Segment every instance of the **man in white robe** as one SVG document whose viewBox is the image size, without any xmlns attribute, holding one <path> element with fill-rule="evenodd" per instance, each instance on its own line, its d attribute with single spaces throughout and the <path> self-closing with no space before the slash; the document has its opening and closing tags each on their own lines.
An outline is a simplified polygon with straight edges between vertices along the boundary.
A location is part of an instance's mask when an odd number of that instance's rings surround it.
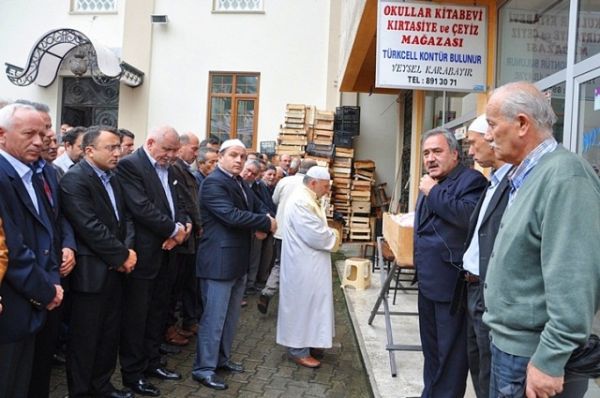
<svg viewBox="0 0 600 398">
<path fill-rule="evenodd" d="M 277 335 L 276 342 L 288 348 L 288 354 L 293 361 L 302 366 L 315 368 L 320 366 L 320 361 L 313 357 L 322 355 L 323 349 L 331 348 L 334 331 L 334 318 L 331 259 L 330 252 L 338 249 L 340 238 L 337 231 L 328 227 L 325 212 L 320 203 L 320 198 L 330 191 L 330 175 L 325 167 L 314 166 L 308 170 L 302 184 L 291 196 L 285 210 L 285 222 L 287 226 L 282 242 L 280 285 L 280 298 L 278 312 Z"/>
</svg>

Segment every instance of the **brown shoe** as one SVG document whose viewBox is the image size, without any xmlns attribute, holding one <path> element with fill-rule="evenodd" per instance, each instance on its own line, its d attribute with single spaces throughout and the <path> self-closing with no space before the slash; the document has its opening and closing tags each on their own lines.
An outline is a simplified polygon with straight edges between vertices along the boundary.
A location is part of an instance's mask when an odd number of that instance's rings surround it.
<svg viewBox="0 0 600 398">
<path fill-rule="evenodd" d="M 165 341 L 170 344 L 178 346 L 184 346 L 188 344 L 189 344 L 189 340 L 180 334 L 175 326 L 170 326 L 167 330 L 165 334 Z"/>
<path fill-rule="evenodd" d="M 320 367 L 321 363 L 321 362 L 309 355 L 309 356 L 301 358 L 294 357 L 290 357 L 290 359 L 300 366 L 302 366 L 310 368 L 316 368 Z"/>
</svg>

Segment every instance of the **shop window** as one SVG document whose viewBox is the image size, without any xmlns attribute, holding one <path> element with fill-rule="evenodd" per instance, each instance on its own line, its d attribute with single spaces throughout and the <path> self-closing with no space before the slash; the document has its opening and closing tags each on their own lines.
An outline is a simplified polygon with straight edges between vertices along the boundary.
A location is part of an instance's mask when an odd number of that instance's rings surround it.
<svg viewBox="0 0 600 398">
<path fill-rule="evenodd" d="M 71 12 L 76 13 L 117 13 L 117 0 L 72 0 L 71 5 Z"/>
<path fill-rule="evenodd" d="M 469 113 L 474 113 L 476 110 L 476 93 L 451 92 L 435 91 L 430 91 L 425 93 L 424 124 L 423 126 L 425 131 L 433 128 L 440 127 L 448 123 Z"/>
<path fill-rule="evenodd" d="M 232 138 L 238 138 L 249 148 L 255 148 L 256 142 L 259 78 L 259 74 L 241 73 L 232 73 L 210 72 L 208 113 L 209 117 L 207 131 L 207 135 L 217 138 L 222 141 Z"/>
<path fill-rule="evenodd" d="M 228 13 L 260 13 L 264 12 L 264 4 L 263 0 L 213 0 L 213 12 Z"/>
<path fill-rule="evenodd" d="M 497 82 L 498 86 L 515 81 L 538 81 L 557 72 L 566 68 L 567 54 L 567 43 L 569 19 L 569 0 L 561 0 L 549 2 L 545 2 L 526 0 L 510 0 L 499 9 L 499 20 L 497 70 L 498 71 Z"/>
<path fill-rule="evenodd" d="M 557 117 L 557 121 L 554 126 L 553 131 L 554 137 L 559 143 L 563 143 L 564 127 L 564 118 L 565 100 L 566 84 L 567 83 L 563 82 L 559 84 L 544 90 L 545 94 L 549 97 L 551 105 Z"/>
<path fill-rule="evenodd" d="M 600 3 L 596 0 L 580 0 L 579 2 L 577 24 L 577 33 L 576 62 L 578 62 L 588 58 L 596 54 L 600 53 Z"/>
<path fill-rule="evenodd" d="M 578 135 L 579 139 L 578 146 L 578 152 L 598 170 L 600 170 L 600 78 L 596 77 L 581 84 L 579 88 L 579 119 Z"/>
</svg>

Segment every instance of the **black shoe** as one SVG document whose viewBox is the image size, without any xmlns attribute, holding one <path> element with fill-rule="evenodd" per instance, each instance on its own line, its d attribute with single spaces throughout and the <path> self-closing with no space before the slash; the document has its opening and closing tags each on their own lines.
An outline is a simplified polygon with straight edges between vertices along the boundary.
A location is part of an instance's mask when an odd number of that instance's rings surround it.
<svg viewBox="0 0 600 398">
<path fill-rule="evenodd" d="M 122 383 L 127 387 L 137 394 L 145 396 L 151 396 L 155 397 L 160 396 L 160 390 L 156 387 L 144 379 L 140 379 L 133 383 Z"/>
<path fill-rule="evenodd" d="M 209 376 L 203 377 L 199 377 L 192 374 L 192 379 L 199 382 L 203 385 L 209 388 L 217 390 L 224 390 L 228 388 L 228 386 L 223 379 L 214 374 Z"/>
<path fill-rule="evenodd" d="M 52 364 L 56 366 L 62 366 L 66 364 L 66 359 L 64 354 L 62 353 L 54 353 L 52 357 Z"/>
<path fill-rule="evenodd" d="M 156 367 L 158 368 L 147 369 L 145 373 L 148 377 L 153 377 L 165 380 L 181 380 L 182 378 L 181 374 L 177 372 L 169 370 L 163 367 Z"/>
<path fill-rule="evenodd" d="M 107 398 L 134 398 L 135 396 L 131 391 L 127 390 L 118 390 L 116 389 L 112 391 L 112 392 L 101 395 L 100 397 Z"/>
<path fill-rule="evenodd" d="M 229 361 L 223 365 L 217 367 L 220 369 L 228 371 L 234 373 L 242 373 L 244 372 L 244 368 L 242 364 L 240 364 L 230 361 Z"/>
<path fill-rule="evenodd" d="M 263 314 L 266 314 L 267 312 L 270 299 L 270 297 L 266 295 L 262 294 L 261 294 L 257 302 L 257 307 L 259 311 Z"/>
<path fill-rule="evenodd" d="M 180 353 L 182 351 L 179 348 L 165 343 L 162 343 L 159 348 L 159 352 L 164 355 L 167 354 L 175 355 Z"/>
</svg>

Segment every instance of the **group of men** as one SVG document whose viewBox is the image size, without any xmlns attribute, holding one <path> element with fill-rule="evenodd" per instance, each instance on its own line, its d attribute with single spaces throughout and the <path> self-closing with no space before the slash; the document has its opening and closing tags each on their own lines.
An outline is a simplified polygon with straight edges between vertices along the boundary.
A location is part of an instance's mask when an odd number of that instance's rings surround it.
<svg viewBox="0 0 600 398">
<path fill-rule="evenodd" d="M 0 397 L 43 397 L 49 394 L 50 371 L 62 322 L 68 326 L 67 377 L 69 397 L 103 397 L 160 396 L 160 390 L 148 379 L 179 380 L 182 374 L 168 369 L 163 354 L 173 347 L 162 342 L 183 345 L 197 332 L 197 352 L 191 377 L 211 389 L 227 389 L 227 384 L 216 372 L 244 372 L 243 365 L 231 361 L 231 349 L 244 294 L 248 292 L 247 275 L 257 276 L 256 260 L 274 243 L 263 244 L 277 229 L 279 213 L 271 197 L 277 180 L 275 167 L 264 168 L 256 156 L 248 161 L 245 145 L 237 138 L 220 143 L 210 139 L 201 143 L 193 133 L 179 134 L 170 125 L 151 130 L 141 148 L 133 150 L 133 133 L 106 126 L 76 127 L 63 132 L 64 153 L 58 157 L 58 142 L 46 105 L 21 100 L 0 108 L 0 185 L 3 191 L 0 201 L 0 305 Z M 296 188 L 305 187 L 299 212 L 305 207 L 311 211 L 300 216 L 312 223 L 298 225 L 306 230 L 314 227 L 321 237 L 312 237 L 323 258 L 337 241 L 326 221 L 318 199 L 330 189 L 327 169 L 315 167 L 314 176 L 298 174 Z M 331 341 L 321 339 L 284 340 L 300 364 L 310 356 L 309 348 L 331 348 Z M 116 387 L 110 381 L 119 359 L 124 390 Z M 292 160 L 284 156 L 280 161 L 281 174 L 293 174 Z M 273 273 L 271 296 L 278 289 L 278 272 Z M 174 314 L 177 302 L 181 300 L 181 326 Z M 333 336 L 333 318 L 323 323 Z M 297 234 L 290 242 L 300 242 L 306 234 Z M 326 295 L 327 309 L 334 305 L 330 294 Z M 331 273 L 330 263 L 326 264 L 322 272 Z M 315 164 L 305 163 L 304 173 Z M 263 272 L 263 280 L 268 276 L 269 266 Z M 317 367 L 318 363 L 308 361 L 308 366 Z M 297 316 L 288 321 L 297 324 Z"/>
<path fill-rule="evenodd" d="M 600 234 L 600 180 L 590 165 L 581 157 L 566 150 L 555 141 L 552 130 L 556 117 L 546 96 L 530 83 L 518 82 L 499 87 L 491 93 L 485 113 L 472 123 L 468 132 L 469 154 L 483 167 L 493 168 L 489 182 L 481 174 L 460 164 L 459 147 L 453 134 L 443 129 L 428 130 L 422 137 L 423 162 L 427 173 L 421 178 L 415 218 L 415 263 L 419 287 L 418 303 L 421 341 L 424 355 L 424 389 L 421 397 L 464 397 L 468 370 L 470 370 L 477 397 L 559 397 L 572 398 L 583 397 L 588 386 L 587 377 L 565 371 L 573 351 L 586 344 L 600 300 L 600 247 L 595 241 Z"/>
</svg>

